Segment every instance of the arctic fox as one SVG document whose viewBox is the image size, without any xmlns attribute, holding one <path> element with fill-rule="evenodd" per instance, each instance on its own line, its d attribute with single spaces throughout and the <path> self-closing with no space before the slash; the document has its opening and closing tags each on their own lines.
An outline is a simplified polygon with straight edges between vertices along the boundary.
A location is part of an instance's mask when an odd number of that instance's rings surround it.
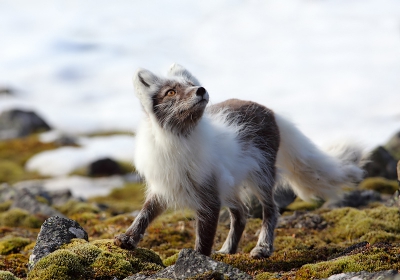
<svg viewBox="0 0 400 280">
<path fill-rule="evenodd" d="M 264 106 L 254 102 L 231 99 L 208 107 L 209 95 L 206 90 L 192 74 L 180 65 L 175 64 L 170 67 L 167 77 L 160 77 L 144 69 L 139 69 L 134 76 L 134 86 L 136 94 L 140 101 L 145 115 L 137 131 L 137 139 L 134 160 L 136 168 L 145 179 L 147 186 L 147 198 L 141 211 L 126 232 L 115 237 L 115 244 L 125 249 L 134 249 L 137 245 L 151 221 L 171 205 L 190 208 L 197 212 L 195 250 L 205 255 L 210 255 L 217 226 L 221 206 L 228 206 L 231 218 L 231 227 L 227 238 L 219 252 L 232 254 L 236 252 L 238 244 L 245 227 L 247 211 L 243 198 L 244 192 L 251 191 L 259 200 L 263 209 L 263 220 L 258 242 L 250 254 L 254 258 L 262 258 L 269 257 L 273 251 L 274 230 L 277 222 L 278 214 L 273 195 L 275 184 L 291 186 L 298 196 L 306 200 L 314 197 L 329 198 L 334 197 L 343 185 L 347 185 L 361 180 L 364 173 L 360 167 L 362 160 L 362 150 L 356 147 L 340 147 L 329 154 L 321 151 L 291 123 Z"/>
</svg>

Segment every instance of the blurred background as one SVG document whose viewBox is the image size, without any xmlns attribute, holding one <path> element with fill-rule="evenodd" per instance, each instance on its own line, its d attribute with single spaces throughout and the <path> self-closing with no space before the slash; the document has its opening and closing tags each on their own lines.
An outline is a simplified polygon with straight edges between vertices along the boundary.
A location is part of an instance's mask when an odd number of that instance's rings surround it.
<svg viewBox="0 0 400 280">
<path fill-rule="evenodd" d="M 144 67 L 162 76 L 173 62 L 184 65 L 204 84 L 214 104 L 229 98 L 239 98 L 259 102 L 292 120 L 308 136 L 320 146 L 326 146 L 341 140 L 356 141 L 371 149 L 384 143 L 400 129 L 400 2 L 396 0 L 350 0 L 230 1 L 122 1 L 12 1 L 0 0 L 0 112 L 7 117 L 0 122 L 0 135 L 4 140 L 18 135 L 9 124 L 16 114 L 15 109 L 32 111 L 44 120 L 51 131 L 40 135 L 40 142 L 51 143 L 63 136 L 63 140 L 80 147 L 66 147 L 25 162 L 27 168 L 48 176 L 65 175 L 95 159 L 109 156 L 125 162 L 131 162 L 134 144 L 132 133 L 140 120 L 141 112 L 140 105 L 133 92 L 131 79 L 137 67 Z"/>
</svg>

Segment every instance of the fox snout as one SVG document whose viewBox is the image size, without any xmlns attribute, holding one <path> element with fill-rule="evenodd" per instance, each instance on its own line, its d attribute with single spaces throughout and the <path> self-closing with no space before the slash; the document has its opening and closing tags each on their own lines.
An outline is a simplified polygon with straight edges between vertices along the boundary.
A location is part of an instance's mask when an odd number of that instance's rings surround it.
<svg viewBox="0 0 400 280">
<path fill-rule="evenodd" d="M 208 102 L 209 101 L 209 97 L 208 93 L 204 87 L 199 87 L 196 92 L 196 96 L 201 97 L 201 100 L 204 100 Z"/>
</svg>

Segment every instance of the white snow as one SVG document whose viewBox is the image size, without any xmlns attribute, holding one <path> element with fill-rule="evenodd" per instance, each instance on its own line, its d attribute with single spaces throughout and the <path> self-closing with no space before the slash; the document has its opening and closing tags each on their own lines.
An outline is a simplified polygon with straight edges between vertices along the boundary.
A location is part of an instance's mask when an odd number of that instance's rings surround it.
<svg viewBox="0 0 400 280">
<path fill-rule="evenodd" d="M 349 138 L 363 143 L 370 148 L 383 143 L 400 128 L 400 0 L 276 0 L 242 1 L 234 0 L 196 1 L 177 0 L 169 1 L 137 1 L 119 0 L 110 2 L 105 0 L 89 1 L 0 0 L 0 86 L 9 86 L 17 90 L 14 96 L 0 96 L 0 111 L 16 106 L 34 109 L 58 130 L 70 133 L 85 133 L 97 131 L 134 130 L 142 113 L 139 102 L 134 96 L 131 78 L 136 68 L 145 67 L 161 75 L 174 62 L 184 65 L 196 75 L 209 92 L 213 104 L 229 98 L 240 98 L 259 102 L 290 118 L 312 139 L 319 145 L 327 145 L 337 140 Z M 63 174 L 85 163 L 97 153 L 103 155 L 108 152 L 119 157 L 127 158 L 132 156 L 131 147 L 105 140 L 102 145 L 95 140 L 81 148 L 63 148 L 56 151 L 43 153 L 29 162 L 28 166 L 33 169 L 46 166 L 49 175 Z"/>
<path fill-rule="evenodd" d="M 35 171 L 45 176 L 60 176 L 69 174 L 78 168 L 83 167 L 89 164 L 93 161 L 106 157 L 127 162 L 132 162 L 133 149 L 134 145 L 134 137 L 126 135 L 114 135 L 111 136 L 87 138 L 81 137 L 79 143 L 80 147 L 63 147 L 53 150 L 45 151 L 35 155 L 26 162 L 26 169 L 30 171 Z"/>
</svg>

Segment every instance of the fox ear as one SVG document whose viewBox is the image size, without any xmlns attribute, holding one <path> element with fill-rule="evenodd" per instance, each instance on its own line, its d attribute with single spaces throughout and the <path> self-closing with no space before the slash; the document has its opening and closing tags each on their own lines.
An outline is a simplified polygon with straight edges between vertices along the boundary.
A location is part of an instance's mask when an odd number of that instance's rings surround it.
<svg viewBox="0 0 400 280">
<path fill-rule="evenodd" d="M 151 72 L 145 69 L 139 68 L 134 75 L 133 81 L 135 92 L 141 103 L 144 109 L 147 113 L 151 112 L 152 104 L 152 99 L 151 97 L 157 90 L 158 85 L 161 81 L 161 79 Z"/>
<path fill-rule="evenodd" d="M 178 64 L 174 63 L 175 64 L 172 64 L 168 72 L 168 76 L 175 76 L 182 77 L 188 81 L 192 83 L 196 86 L 200 86 L 200 83 L 197 78 L 192 75 L 189 71 L 182 66 Z"/>
<path fill-rule="evenodd" d="M 136 72 L 133 78 L 135 88 L 138 87 L 142 87 L 149 88 L 153 85 L 157 83 L 159 80 L 159 79 L 156 75 L 149 71 L 145 69 L 141 68 L 139 68 Z"/>
</svg>

